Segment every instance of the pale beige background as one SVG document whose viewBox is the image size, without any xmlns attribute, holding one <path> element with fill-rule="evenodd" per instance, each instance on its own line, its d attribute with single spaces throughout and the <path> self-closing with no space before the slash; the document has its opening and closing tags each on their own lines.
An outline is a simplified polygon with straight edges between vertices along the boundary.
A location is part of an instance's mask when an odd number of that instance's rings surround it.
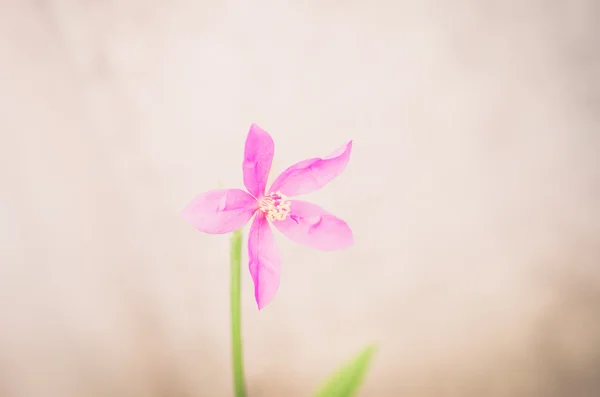
<svg viewBox="0 0 600 397">
<path fill-rule="evenodd" d="M 252 396 L 308 396 L 336 365 L 373 340 L 381 345 L 361 396 L 539 396 L 592 397 L 600 395 L 600 69 L 599 2 L 590 1 L 148 1 L 2 0 L 0 11 L 1 254 L 0 281 L 0 395 L 10 397 L 231 396 L 228 305 L 228 237 L 197 233 L 179 215 L 193 195 L 217 186 L 242 187 L 241 167 L 244 139 L 250 123 L 256 122 L 272 134 L 277 145 L 273 175 L 297 160 L 325 154 L 354 138 L 352 161 L 340 178 L 309 198 L 348 221 L 355 233 L 356 244 L 347 251 L 324 253 L 293 244 L 277 234 L 284 262 L 281 289 L 274 302 L 262 312 L 256 311 L 249 274 L 244 267 L 243 313 L 248 385 Z"/>
</svg>

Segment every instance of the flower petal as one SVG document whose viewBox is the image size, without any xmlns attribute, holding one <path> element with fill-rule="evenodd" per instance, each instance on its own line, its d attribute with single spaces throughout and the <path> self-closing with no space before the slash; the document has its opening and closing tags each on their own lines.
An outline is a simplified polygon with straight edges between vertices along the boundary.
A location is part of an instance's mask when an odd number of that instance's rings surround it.
<svg viewBox="0 0 600 397">
<path fill-rule="evenodd" d="M 349 161 L 352 147 L 352 140 L 345 145 L 324 158 L 313 158 L 302 161 L 288 168 L 280 174 L 273 184 L 269 192 L 275 192 L 279 191 L 286 196 L 292 196 L 309 193 L 319 189 L 339 175 L 345 168 Z"/>
<path fill-rule="evenodd" d="M 283 221 L 274 221 L 273 225 L 288 238 L 295 242 L 313 247 L 322 250 L 335 250 L 345 248 L 350 246 L 354 243 L 352 231 L 344 221 L 327 212 L 322 208 L 317 205 L 308 202 L 297 200 L 290 200 L 290 215 Z"/>
<path fill-rule="evenodd" d="M 235 230 L 246 224 L 250 219 L 258 207 L 256 199 L 246 192 L 239 189 L 220 189 L 218 190 L 213 190 L 197 195 L 187 207 L 183 210 L 183 216 L 197 229 L 204 232 L 214 234 L 224 234 Z"/>
<path fill-rule="evenodd" d="M 280 256 L 271 230 L 268 221 L 262 212 L 257 212 L 249 233 L 248 245 L 249 259 L 249 268 L 254 283 L 256 300 L 259 310 L 265 307 L 274 297 L 279 287 L 281 263 Z"/>
<path fill-rule="evenodd" d="M 274 154 L 274 142 L 268 133 L 255 124 L 252 124 L 246 140 L 243 167 L 243 176 L 244 184 L 250 193 L 257 198 L 265 193 L 265 189 Z"/>
</svg>

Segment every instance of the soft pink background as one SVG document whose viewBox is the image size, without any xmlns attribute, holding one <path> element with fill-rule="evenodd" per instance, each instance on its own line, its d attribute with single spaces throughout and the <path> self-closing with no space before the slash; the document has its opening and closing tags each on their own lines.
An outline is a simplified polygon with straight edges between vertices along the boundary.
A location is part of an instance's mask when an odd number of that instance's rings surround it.
<svg viewBox="0 0 600 397">
<path fill-rule="evenodd" d="M 214 397 L 231 395 L 228 304 L 228 236 L 210 236 L 194 231 L 179 214 L 196 193 L 216 187 L 242 187 L 241 165 L 245 133 L 254 121 L 275 137 L 276 155 L 272 177 L 295 161 L 328 153 L 353 138 L 353 156 L 345 173 L 321 191 L 306 197 L 346 220 L 355 232 L 356 245 L 345 251 L 324 253 L 294 244 L 276 233 L 284 261 L 280 294 L 263 312 L 257 312 L 247 267 L 243 273 L 243 313 L 247 378 L 251 396 L 308 396 L 336 365 L 373 340 L 381 346 L 361 396 L 460 397 L 528 396 L 589 397 L 600 395 L 600 50 L 597 1 L 214 1 L 0 1 L 0 393 L 2 397 Z"/>
</svg>

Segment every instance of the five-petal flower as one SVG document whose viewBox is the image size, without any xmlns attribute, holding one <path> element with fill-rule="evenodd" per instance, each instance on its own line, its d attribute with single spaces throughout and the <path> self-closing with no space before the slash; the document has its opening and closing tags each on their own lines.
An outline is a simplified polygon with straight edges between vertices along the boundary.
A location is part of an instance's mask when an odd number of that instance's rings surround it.
<svg viewBox="0 0 600 397">
<path fill-rule="evenodd" d="M 316 205 L 305 201 L 289 200 L 288 197 L 309 193 L 321 188 L 341 173 L 349 161 L 352 145 L 352 140 L 328 156 L 321 158 L 313 158 L 302 161 L 284 170 L 276 179 L 269 190 L 265 189 L 274 154 L 274 143 L 269 134 L 253 123 L 247 136 L 243 166 L 243 180 L 248 192 L 238 189 L 222 189 L 209 191 L 196 196 L 183 212 L 184 217 L 197 229 L 206 233 L 219 234 L 231 232 L 243 226 L 255 215 L 249 234 L 248 244 L 249 266 L 255 289 L 255 296 L 259 309 L 265 307 L 274 297 L 279 286 L 281 259 L 268 221 L 292 241 L 322 250 L 333 250 L 345 248 L 353 244 L 353 233 L 345 222 Z"/>
</svg>

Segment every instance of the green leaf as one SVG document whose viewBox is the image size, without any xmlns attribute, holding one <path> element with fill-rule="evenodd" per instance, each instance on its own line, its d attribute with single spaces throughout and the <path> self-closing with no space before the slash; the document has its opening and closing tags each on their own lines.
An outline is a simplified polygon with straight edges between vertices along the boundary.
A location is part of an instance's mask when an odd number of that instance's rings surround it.
<svg viewBox="0 0 600 397">
<path fill-rule="evenodd" d="M 372 357 L 376 349 L 376 345 L 370 345 L 359 353 L 351 360 L 342 365 L 329 379 L 315 395 L 315 397 L 350 397 L 355 395 L 364 378 L 367 370 L 371 362 Z"/>
</svg>

